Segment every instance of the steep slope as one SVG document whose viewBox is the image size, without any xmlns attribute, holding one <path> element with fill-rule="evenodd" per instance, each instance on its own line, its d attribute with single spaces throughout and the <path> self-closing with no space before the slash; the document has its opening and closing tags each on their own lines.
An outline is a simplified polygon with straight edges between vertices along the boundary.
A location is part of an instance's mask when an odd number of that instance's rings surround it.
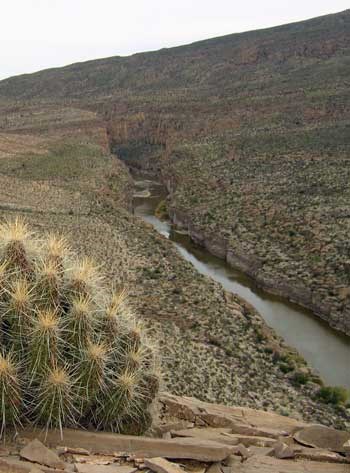
<svg viewBox="0 0 350 473">
<path fill-rule="evenodd" d="M 153 52 L 99 60 L 12 78 L 0 82 L 0 101 L 6 109 L 0 120 L 0 130 L 6 131 L 21 118 L 24 101 L 39 111 L 52 104 L 98 112 L 107 129 L 110 145 L 118 155 L 129 163 L 161 174 L 170 191 L 169 211 L 177 222 L 184 225 L 198 242 L 246 271 L 268 290 L 279 293 L 311 309 L 340 331 L 350 334 L 350 249 L 348 239 L 350 224 L 348 212 L 350 165 L 350 9 L 340 13 L 280 27 L 211 39 L 186 46 Z"/>
</svg>

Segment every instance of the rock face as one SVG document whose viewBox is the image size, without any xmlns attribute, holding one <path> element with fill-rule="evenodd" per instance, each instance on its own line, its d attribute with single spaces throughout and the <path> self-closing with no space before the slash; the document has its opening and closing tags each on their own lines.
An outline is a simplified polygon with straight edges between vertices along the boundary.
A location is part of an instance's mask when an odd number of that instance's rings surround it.
<svg viewBox="0 0 350 473">
<path fill-rule="evenodd" d="M 192 459 L 202 461 L 220 461 L 224 459 L 233 451 L 232 447 L 216 442 L 207 440 L 190 438 L 162 439 L 157 439 L 104 433 L 104 434 L 66 429 L 64 432 L 64 439 L 60 440 L 60 433 L 52 431 L 45 435 L 47 444 L 54 446 L 64 445 L 72 448 L 80 446 L 89 450 L 93 453 L 100 454 L 110 454 L 114 452 L 126 452 L 137 457 L 150 458 L 158 455 L 166 458 L 187 459 Z M 37 431 L 28 431 L 23 434 L 28 438 L 40 435 Z"/>
<path fill-rule="evenodd" d="M 202 402 L 194 398 L 184 397 L 180 397 L 169 394 L 163 394 L 160 398 L 160 403 L 163 404 L 167 416 L 186 420 L 202 426 L 207 426 L 219 428 L 225 427 L 231 429 L 231 433 L 246 435 L 275 438 L 289 435 L 305 426 L 305 423 L 287 417 L 283 417 L 270 412 L 260 411 L 248 408 L 232 407 Z"/>
<path fill-rule="evenodd" d="M 283 442 L 277 442 L 274 447 L 272 452 L 275 457 L 279 459 L 290 459 L 295 457 L 295 451 L 285 443 Z"/>
<path fill-rule="evenodd" d="M 73 430 L 63 430 L 63 441 L 57 432 L 49 432 L 45 442 L 49 449 L 36 439 L 32 441 L 40 433 L 26 430 L 20 432 L 17 438 L 20 444 L 26 443 L 25 447 L 19 448 L 18 444 L 9 444 L 4 446 L 11 452 L 0 458 L 0 472 L 13 473 L 75 471 L 79 473 L 133 473 L 140 471 L 159 473 L 302 473 L 348 473 L 350 469 L 350 459 L 345 454 L 333 452 L 335 446 L 338 451 L 338 443 L 349 437 L 347 433 L 329 429 L 325 431 L 319 426 L 310 426 L 276 414 L 244 408 L 222 406 L 215 404 L 204 403 L 193 398 L 182 398 L 164 394 L 160 399 L 159 417 L 150 437 L 138 437 Z M 322 445 L 322 448 L 311 448 L 302 446 L 299 441 L 307 442 Z M 156 437 L 168 432 L 170 440 Z M 235 445 L 226 443 L 228 439 L 235 439 Z M 260 436 L 263 431 L 270 436 L 264 438 Z M 176 430 L 175 425 L 188 428 Z M 249 436 L 246 429 L 250 429 Z"/>
<path fill-rule="evenodd" d="M 79 473 L 135 473 L 138 469 L 132 466 L 121 466 L 113 464 L 107 465 L 100 465 L 93 463 L 76 463 L 74 466 L 76 472 Z"/>
<path fill-rule="evenodd" d="M 254 280 L 258 287 L 271 294 L 279 296 L 308 309 L 327 322 L 334 328 L 350 335 L 350 313 L 346 304 L 349 298 L 349 288 L 341 286 L 343 278 L 337 282 L 334 277 L 332 282 L 335 293 L 328 301 L 316 295 L 327 294 L 330 290 L 321 279 L 316 283 L 310 279 L 299 281 L 293 273 L 293 269 L 287 270 L 288 274 L 284 272 L 288 265 L 289 258 L 281 253 L 277 260 L 278 264 L 282 258 L 285 262 L 281 271 L 275 265 L 275 260 L 269 259 L 268 252 L 274 253 L 276 249 L 268 247 L 274 242 L 261 239 L 263 247 L 247 250 L 248 245 L 238 241 L 233 242 L 228 238 L 223 238 L 219 235 L 226 230 L 218 225 L 216 229 L 210 228 L 200 221 L 200 216 L 196 214 L 195 210 L 188 208 L 179 210 L 175 199 L 181 191 L 179 189 L 177 194 L 171 194 L 169 214 L 174 224 L 180 228 L 184 229 L 195 243 L 203 247 L 212 254 L 226 261 L 230 266 L 241 271 Z M 307 265 L 307 261 L 302 263 L 290 262 L 296 267 L 302 264 Z M 301 249 L 306 259 L 309 249 Z M 312 270 L 304 268 L 305 277 Z M 318 269 L 314 274 L 323 278 Z M 292 222 L 288 222 L 288 226 L 292 226 Z M 318 288 L 315 284 L 320 284 Z M 339 291 L 335 289 L 339 286 Z M 258 233 L 257 228 L 254 232 Z"/>
</svg>

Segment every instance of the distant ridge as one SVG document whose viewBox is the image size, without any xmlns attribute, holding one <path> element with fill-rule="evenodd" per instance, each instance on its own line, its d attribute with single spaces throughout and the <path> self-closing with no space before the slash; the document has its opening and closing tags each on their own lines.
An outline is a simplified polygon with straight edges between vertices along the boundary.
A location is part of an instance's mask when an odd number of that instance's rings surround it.
<svg viewBox="0 0 350 473">
<path fill-rule="evenodd" d="M 214 68 L 219 68 L 219 74 L 224 71 L 233 75 L 233 79 L 245 68 L 255 69 L 258 65 L 266 62 L 273 71 L 275 66 L 288 66 L 303 58 L 326 59 L 333 56 L 342 57 L 349 46 L 350 9 L 341 12 L 304 21 L 266 29 L 233 34 L 195 42 L 191 44 L 144 53 L 138 53 L 125 57 L 118 56 L 72 64 L 64 67 L 49 69 L 31 74 L 26 74 L 6 79 L 0 82 L 0 97 L 33 98 L 87 98 L 107 94 L 119 94 L 125 91 L 145 92 L 150 93 L 160 90 L 175 89 L 185 87 L 206 87 L 215 88 Z M 223 86 L 231 86 L 230 81 L 223 83 L 222 78 L 216 82 L 221 92 Z"/>
</svg>

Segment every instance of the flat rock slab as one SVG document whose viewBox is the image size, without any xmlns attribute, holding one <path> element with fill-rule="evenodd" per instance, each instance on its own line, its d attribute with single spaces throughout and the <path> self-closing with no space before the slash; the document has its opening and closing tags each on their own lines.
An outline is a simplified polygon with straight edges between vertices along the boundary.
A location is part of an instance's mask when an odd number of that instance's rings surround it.
<svg viewBox="0 0 350 473">
<path fill-rule="evenodd" d="M 264 456 L 255 456 L 250 458 L 245 462 L 235 466 L 234 473 L 349 473 L 349 465 L 337 464 L 322 462 L 291 460 L 280 460 L 272 457 Z"/>
<path fill-rule="evenodd" d="M 38 463 L 38 464 L 47 466 L 51 468 L 64 469 L 64 463 L 60 459 L 57 454 L 49 449 L 44 445 L 37 439 L 35 439 L 21 449 L 20 453 L 20 457 L 31 462 Z"/>
<path fill-rule="evenodd" d="M 252 446 L 263 447 L 271 447 L 275 445 L 276 441 L 276 440 L 271 438 L 258 436 L 249 436 L 241 434 L 223 434 L 223 438 L 224 437 L 231 440 L 232 441 L 237 441 L 237 443 L 242 444 L 247 448 Z"/>
<path fill-rule="evenodd" d="M 56 450 L 59 455 L 64 454 L 68 454 L 87 455 L 85 456 L 90 455 L 90 452 L 88 450 L 81 448 L 77 448 L 61 447 L 57 447 Z"/>
<path fill-rule="evenodd" d="M 116 465 L 110 464 L 112 465 L 100 465 L 85 463 L 77 463 L 74 465 L 76 473 L 133 473 L 137 471 L 137 468 L 130 466 L 124 466 L 116 464 Z"/>
<path fill-rule="evenodd" d="M 314 461 L 322 461 L 340 463 L 346 463 L 350 464 L 350 460 L 343 456 L 335 452 L 329 450 L 314 448 L 303 447 L 299 450 L 296 450 L 295 454 L 296 458 L 306 459 Z M 350 466 L 349 471 L 350 473 Z"/>
<path fill-rule="evenodd" d="M 117 458 L 113 455 L 88 455 L 90 456 L 74 454 L 73 453 L 72 458 L 74 463 L 86 463 L 100 465 L 108 465 L 116 462 Z"/>
<path fill-rule="evenodd" d="M 164 405 L 169 416 L 195 423 L 202 421 L 207 425 L 213 427 L 231 427 L 233 433 L 237 433 L 247 435 L 257 435 L 275 438 L 293 433 L 297 430 L 306 426 L 307 424 L 290 418 L 273 413 L 246 408 L 225 406 L 203 402 L 191 397 L 181 397 L 166 393 L 164 393 L 159 397 L 160 402 Z"/>
<path fill-rule="evenodd" d="M 13 457 L 6 458 L 0 458 L 0 472 L 3 473 L 59 473 L 64 470 L 58 470 L 39 465 L 36 465 L 32 463 L 27 461 L 23 461 Z"/>
<path fill-rule="evenodd" d="M 195 428 L 191 429 L 187 429 L 171 432 L 173 437 L 185 437 L 205 439 L 233 446 L 237 445 L 241 443 L 246 447 L 254 446 L 267 447 L 272 447 L 276 442 L 276 440 L 268 437 L 252 436 L 243 435 L 243 434 L 230 433 L 231 429 L 215 428 Z"/>
<path fill-rule="evenodd" d="M 325 449 L 340 453 L 346 453 L 346 448 L 344 445 L 350 438 L 350 433 L 333 429 L 325 426 L 319 425 L 312 425 L 302 429 L 294 434 L 294 439 L 298 442 L 304 445 L 316 448 Z"/>
<path fill-rule="evenodd" d="M 151 470 L 156 473 L 184 473 L 184 470 L 178 465 L 167 460 L 163 458 L 157 457 L 158 458 L 145 459 L 145 466 Z"/>
<path fill-rule="evenodd" d="M 161 434 L 172 431 L 182 430 L 192 428 L 194 427 L 194 423 L 181 420 L 177 420 L 179 421 L 168 422 L 168 423 L 161 424 L 155 427 L 155 431 L 160 434 Z"/>
<path fill-rule="evenodd" d="M 209 440 L 221 443 L 228 445 L 238 445 L 240 442 L 238 438 L 230 438 L 232 437 L 223 435 L 224 433 L 229 434 L 231 429 L 213 428 L 192 428 L 190 429 L 186 429 L 175 431 L 171 431 L 171 435 L 175 438 L 180 437 L 195 438 Z"/>
<path fill-rule="evenodd" d="M 69 429 L 63 429 L 63 441 L 59 431 L 49 431 L 46 436 L 45 442 L 52 447 L 63 446 L 71 448 L 83 448 L 88 450 L 93 454 L 113 454 L 116 452 L 125 452 L 141 458 L 145 458 L 160 457 L 178 459 L 190 459 L 208 462 L 212 462 L 221 461 L 229 456 L 233 451 L 233 447 L 208 440 L 193 438 L 178 438 L 169 440 L 143 437 L 131 436 L 99 432 L 92 432 Z M 37 430 L 28 430 L 20 432 L 21 437 L 28 438 L 45 437 L 44 433 Z"/>
</svg>

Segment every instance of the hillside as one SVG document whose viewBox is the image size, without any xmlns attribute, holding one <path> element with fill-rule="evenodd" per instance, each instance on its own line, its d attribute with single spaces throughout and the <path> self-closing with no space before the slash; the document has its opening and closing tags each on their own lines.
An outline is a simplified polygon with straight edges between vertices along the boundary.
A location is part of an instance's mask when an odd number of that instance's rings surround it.
<svg viewBox="0 0 350 473">
<path fill-rule="evenodd" d="M 341 13 L 280 27 L 211 39 L 186 46 L 135 55 L 98 60 L 11 78 L 0 82 L 0 100 L 4 104 L 0 126 L 3 131 L 26 131 L 18 125 L 25 119 L 30 123 L 38 115 L 45 130 L 45 109 L 58 103 L 69 114 L 70 108 L 98 112 L 103 126 L 107 128 L 110 147 L 130 164 L 161 174 L 170 191 L 170 214 L 181 224 L 188 228 L 197 241 L 248 273 L 265 289 L 287 297 L 311 309 L 340 331 L 350 334 L 350 262 L 348 205 L 349 201 L 350 89 L 350 9 Z M 66 120 L 63 115 L 59 119 L 62 125 Z"/>
<path fill-rule="evenodd" d="M 116 153 L 133 164 L 160 171 L 170 193 L 170 213 L 177 223 L 187 228 L 196 241 L 249 274 L 265 289 L 286 297 L 314 311 L 334 327 L 348 334 L 350 330 L 348 219 L 349 142 L 350 94 L 348 79 L 350 68 L 350 47 L 349 11 L 341 14 L 286 27 L 222 39 L 222 50 L 217 47 L 219 40 L 207 43 L 207 60 L 213 64 L 201 73 L 202 82 L 198 84 L 191 75 L 186 89 L 161 92 L 147 105 L 136 95 L 114 107 L 110 121 L 110 137 Z M 199 69 L 204 62 L 194 60 Z M 226 49 L 226 41 L 231 41 L 231 47 Z"/>
<path fill-rule="evenodd" d="M 56 104 L 39 108 L 24 105 L 16 121 L 9 121 L 7 132 L 0 132 L 0 220 L 18 215 L 24 217 L 31 227 L 42 232 L 58 232 L 67 238 L 75 251 L 91 257 L 104 268 L 112 285 L 127 287 L 133 309 L 159 341 L 163 358 L 164 386 L 174 394 L 195 396 L 205 401 L 213 401 L 275 411 L 281 414 L 346 429 L 350 421 L 350 414 L 344 405 L 336 406 L 320 402 L 317 393 L 322 381 L 306 364 L 302 358 L 267 327 L 259 314 L 240 298 L 224 291 L 220 285 L 198 274 L 192 265 L 183 260 L 171 242 L 158 235 L 156 231 L 129 212 L 132 189 L 132 182 L 125 166 L 109 154 L 106 132 L 96 114 L 75 108 L 63 108 Z"/>
<path fill-rule="evenodd" d="M 211 39 L 184 46 L 147 53 L 136 54 L 129 57 L 116 57 L 75 64 L 63 68 L 53 69 L 8 79 L 1 82 L 0 92 L 2 96 L 25 99 L 36 98 L 76 98 L 85 100 L 105 95 L 132 94 L 158 95 L 173 90 L 199 92 L 198 88 L 206 94 L 215 92 L 224 95 L 234 92 L 246 93 L 250 91 L 254 93 L 254 87 L 247 87 L 246 80 L 258 87 L 259 82 L 263 89 L 275 86 L 278 79 L 297 72 L 294 78 L 310 88 L 308 80 L 312 75 L 319 84 L 335 78 L 332 72 L 334 66 L 338 67 L 336 80 L 347 79 L 350 9 L 341 13 L 289 25 Z M 316 76 L 316 72 L 323 72 L 323 77 Z"/>
<path fill-rule="evenodd" d="M 169 187 L 169 212 L 178 223 L 186 226 L 197 241 L 252 275 L 263 286 L 312 308 L 340 330 L 350 333 L 350 262 L 348 204 L 350 97 L 350 11 L 300 23 L 209 40 L 186 46 L 156 52 L 99 60 L 17 77 L 0 82 L 0 218 L 20 213 L 35 227 L 63 232 L 80 252 L 93 255 L 106 268 L 112 283 L 128 283 L 132 302 L 151 330 L 158 330 L 164 355 L 167 387 L 177 395 L 196 395 L 199 399 L 275 410 L 281 414 L 345 428 L 349 425 L 350 413 L 346 407 L 322 404 L 314 397 L 322 381 L 310 371 L 303 360 L 266 327 L 258 314 L 240 298 L 228 295 L 219 285 L 197 274 L 191 265 L 182 260 L 172 245 L 130 214 L 132 183 L 125 165 L 110 155 L 111 149 L 126 162 L 158 174 Z"/>
</svg>

